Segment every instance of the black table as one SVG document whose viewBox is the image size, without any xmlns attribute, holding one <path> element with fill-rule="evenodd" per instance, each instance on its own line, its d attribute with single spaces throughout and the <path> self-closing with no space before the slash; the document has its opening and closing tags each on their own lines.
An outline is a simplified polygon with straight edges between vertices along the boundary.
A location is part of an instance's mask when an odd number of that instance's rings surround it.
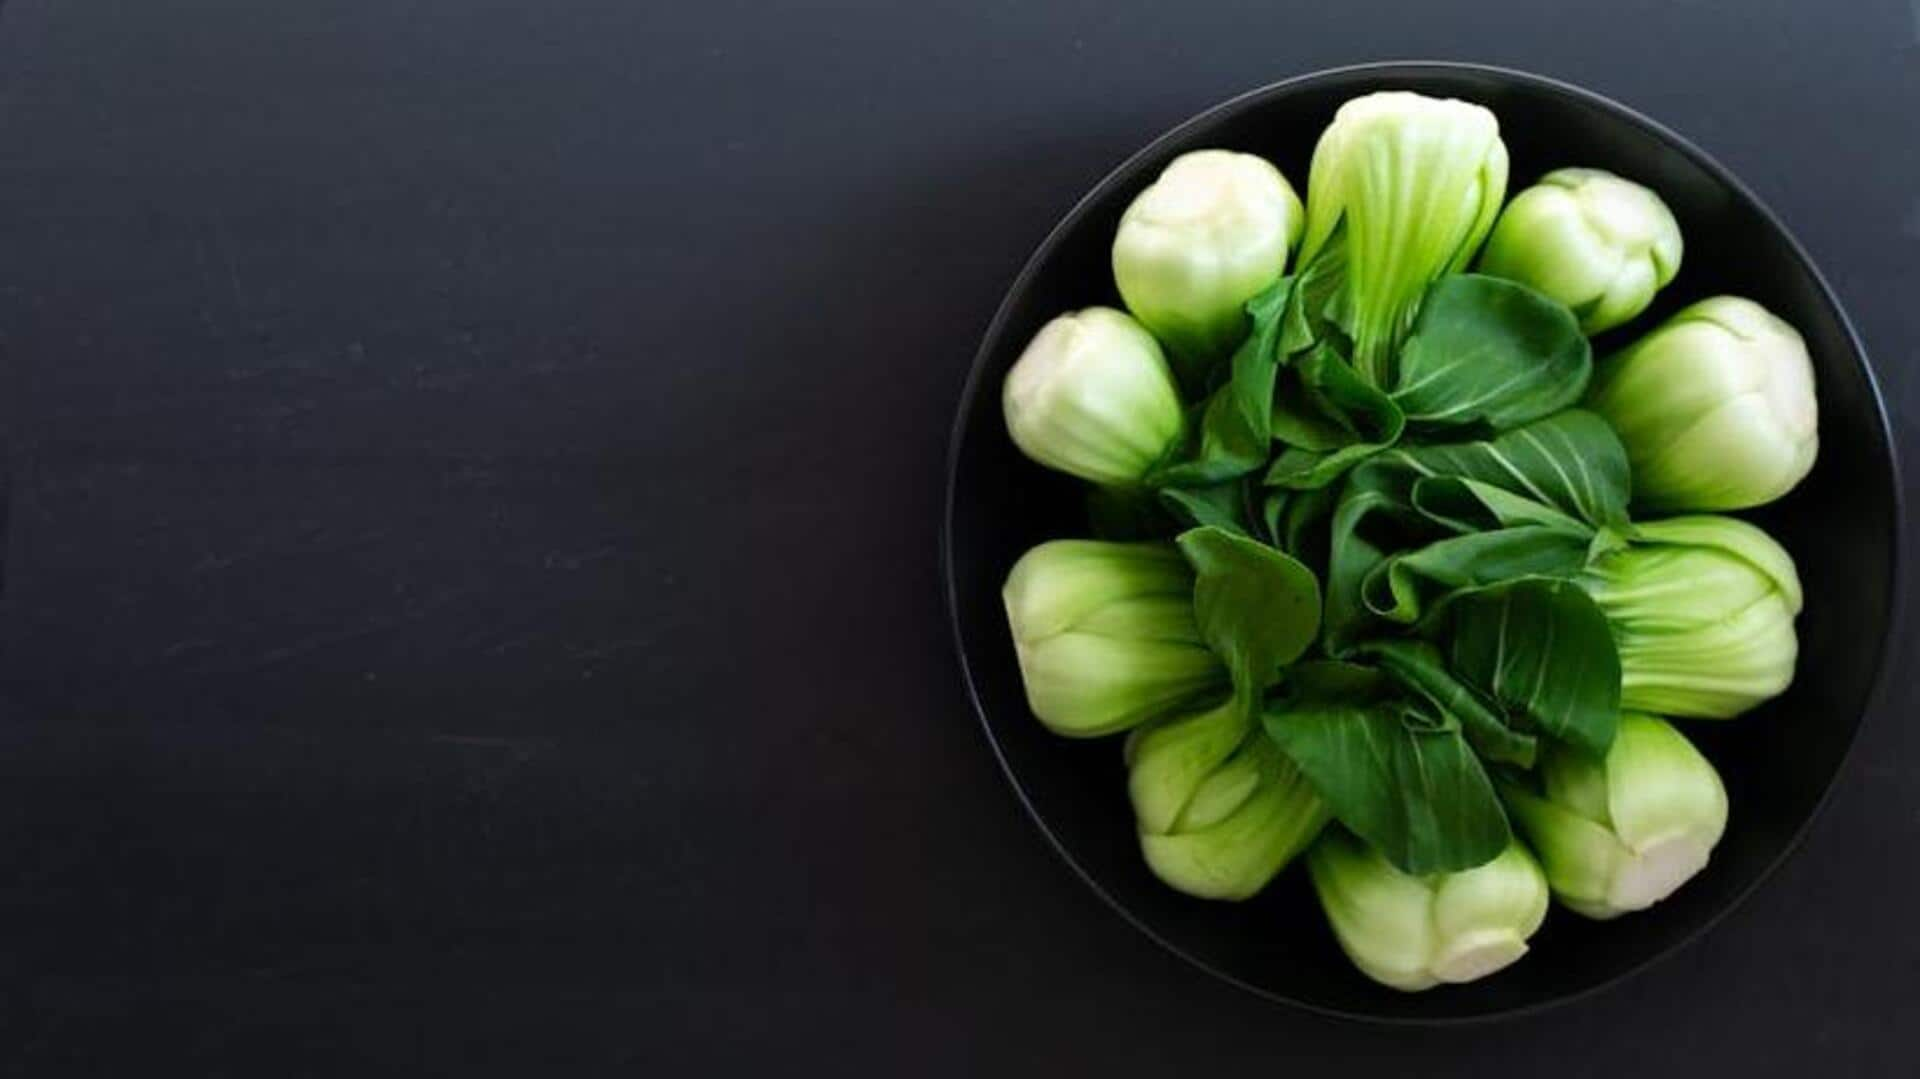
<svg viewBox="0 0 1920 1079">
<path fill-rule="evenodd" d="M 1508 63 L 1578 81 L 1657 115 L 1723 158 L 1795 226 L 1857 319 L 1910 449 L 1920 322 L 1920 11 L 1905 3 L 1624 0 L 1601 12 L 1532 4 L 1071 4 L 503 3 L 481 0 L 91 4 L 14 0 L 0 19 L 0 396 L 14 472 L 0 636 L 0 1072 L 62 1075 L 180 1063 L 184 1074 L 594 1074 L 624 1063 L 706 1075 L 734 1066 L 1125 1075 L 1243 1066 L 1363 1075 L 1618 1074 L 1911 1074 L 1920 1044 L 1920 737 L 1910 680 L 1898 675 L 1804 852 L 1722 927 L 1672 962 L 1582 1005 L 1498 1028 L 1408 1032 L 1343 1026 L 1262 1003 L 1195 973 L 1126 927 L 1061 866 L 1019 812 L 964 703 L 937 590 L 935 520 L 949 417 L 979 333 L 1022 259 L 1084 188 L 1151 135 L 1218 98 L 1289 74 L 1355 60 L 1418 55 Z"/>
</svg>

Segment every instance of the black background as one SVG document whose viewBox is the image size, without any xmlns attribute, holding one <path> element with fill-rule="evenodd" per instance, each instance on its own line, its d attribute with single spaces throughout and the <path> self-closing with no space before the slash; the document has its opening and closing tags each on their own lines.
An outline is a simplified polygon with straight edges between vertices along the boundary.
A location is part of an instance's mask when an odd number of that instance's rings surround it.
<svg viewBox="0 0 1920 1079">
<path fill-rule="evenodd" d="M 1804 851 L 1718 930 L 1653 971 L 1580 1005 L 1502 1026 L 1442 1031 L 1345 1026 L 1260 1003 L 1169 958 L 1093 899 L 1022 817 L 965 704 L 937 590 L 936 523 L 947 429 L 973 347 L 1020 262 L 1080 193 L 1150 136 L 1221 97 L 1314 67 L 1407 55 L 1507 63 L 1580 82 L 1659 117 L 1721 157 L 1794 226 L 1857 320 L 1910 451 L 1920 322 L 1920 6 L 1704 0 L 1462 4 L 858 3 L 404 0 L 12 3 L 0 15 L 0 386 L 14 473 L 0 646 L 0 1061 L 19 1074 L 76 1074 L 191 1062 L 190 1074 L 587 1074 L 627 1067 L 1150 1075 L 1221 1066 L 1394 1074 L 1912 1073 L 1920 1038 L 1920 744 L 1908 678 L 1898 674 Z"/>
</svg>

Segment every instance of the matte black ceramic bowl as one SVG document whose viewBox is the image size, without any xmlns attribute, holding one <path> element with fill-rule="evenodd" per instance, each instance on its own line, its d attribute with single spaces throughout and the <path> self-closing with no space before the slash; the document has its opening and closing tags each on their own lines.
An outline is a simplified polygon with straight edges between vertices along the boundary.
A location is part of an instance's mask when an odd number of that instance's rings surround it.
<svg viewBox="0 0 1920 1079">
<path fill-rule="evenodd" d="M 1168 949 L 1229 981 L 1274 999 L 1339 1015 L 1394 1021 L 1443 1021 L 1493 1017 L 1568 1000 L 1641 968 L 1705 931 L 1788 855 L 1833 784 L 1873 697 L 1891 621 L 1901 512 L 1890 435 L 1875 383 L 1847 318 L 1801 247 L 1745 187 L 1700 150 L 1643 116 L 1593 93 L 1532 75 L 1468 65 L 1413 63 L 1341 68 L 1279 83 L 1217 106 L 1157 139 L 1105 178 L 1045 240 L 1014 283 L 985 337 L 962 400 L 953 436 L 944 545 L 949 598 L 960 654 L 980 717 L 1013 785 L 1049 841 L 1102 898 Z M 1797 680 L 1785 696 L 1732 722 L 1692 722 L 1685 729 L 1721 769 L 1732 801 L 1730 827 L 1707 869 L 1670 899 L 1646 912 L 1598 924 L 1556 908 L 1522 962 L 1480 982 L 1407 995 L 1378 987 L 1354 971 L 1339 952 L 1297 866 L 1244 905 L 1201 901 L 1174 893 L 1149 874 L 1137 849 L 1117 739 L 1072 742 L 1046 733 L 1026 707 L 1000 597 L 1002 579 L 1020 553 L 1048 538 L 1086 534 L 1079 486 L 1020 457 L 1005 433 L 998 400 L 1002 379 L 1034 332 L 1053 315 L 1095 303 L 1118 305 L 1108 263 L 1111 238 L 1124 207 L 1177 153 L 1223 146 L 1268 156 L 1303 193 L 1312 147 L 1340 103 L 1382 88 L 1469 99 L 1494 109 L 1511 156 L 1513 191 L 1558 166 L 1598 166 L 1651 185 L 1678 215 L 1686 242 L 1683 270 L 1650 311 L 1623 333 L 1636 334 L 1684 302 L 1724 291 L 1752 297 L 1800 328 L 1816 362 L 1822 446 L 1816 471 L 1789 497 L 1753 515 L 1792 551 L 1807 588 Z"/>
</svg>

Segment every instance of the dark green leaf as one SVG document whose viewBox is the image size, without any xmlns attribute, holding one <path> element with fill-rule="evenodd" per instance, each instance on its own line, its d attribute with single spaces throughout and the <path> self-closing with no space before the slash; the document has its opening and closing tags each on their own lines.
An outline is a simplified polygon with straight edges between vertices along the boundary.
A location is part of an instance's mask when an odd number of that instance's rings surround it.
<svg viewBox="0 0 1920 1079">
<path fill-rule="evenodd" d="M 1533 576 L 1569 578 L 1579 574 L 1587 564 L 1591 530 L 1525 525 L 1451 537 L 1390 556 L 1367 573 L 1362 583 L 1362 596 L 1369 612 L 1389 621 L 1406 624 L 1416 623 L 1431 606 L 1453 591 Z"/>
<path fill-rule="evenodd" d="M 1325 453 L 1287 447 L 1275 460 L 1268 472 L 1266 482 L 1275 486 L 1297 490 L 1314 490 L 1324 488 L 1332 484 L 1353 467 L 1384 449 L 1384 444 L 1366 443 L 1353 443 L 1331 452 Z"/>
<path fill-rule="evenodd" d="M 1296 365 L 1306 394 L 1324 414 L 1339 418 L 1358 440 L 1389 444 L 1398 438 L 1404 426 L 1404 414 L 1391 397 L 1365 381 L 1351 366 L 1335 347 L 1322 342 L 1298 358 Z"/>
<path fill-rule="evenodd" d="M 1301 407 L 1344 433 L 1345 441 L 1336 447 L 1318 441 L 1324 449 L 1309 448 L 1303 443 L 1288 446 L 1267 472 L 1267 484 L 1294 489 L 1312 489 L 1326 486 L 1356 464 L 1398 441 L 1406 423 L 1400 409 L 1389 397 L 1362 379 L 1335 349 L 1323 342 L 1296 359 L 1290 376 L 1298 378 Z"/>
<path fill-rule="evenodd" d="M 1266 491 L 1262 500 L 1260 518 L 1263 530 L 1262 540 L 1298 558 L 1302 557 L 1282 541 L 1284 533 L 1284 522 L 1293 493 L 1285 491 Z"/>
<path fill-rule="evenodd" d="M 1457 594 L 1438 615 L 1437 632 L 1448 639 L 1450 666 L 1457 675 L 1482 689 L 1510 713 L 1526 716 L 1538 729 L 1599 757 L 1611 746 L 1618 718 L 1622 670 L 1607 618 L 1582 588 L 1571 582 L 1528 579 Z"/>
<path fill-rule="evenodd" d="M 1629 474 L 1625 451 L 1611 427 L 1597 415 L 1574 408 L 1483 441 L 1398 447 L 1381 455 L 1381 460 L 1409 469 L 1418 476 L 1449 476 L 1475 480 L 1542 503 L 1593 526 L 1626 527 Z"/>
<path fill-rule="evenodd" d="M 1388 702 L 1394 698 L 1394 683 L 1374 667 L 1340 660 L 1311 660 L 1297 663 L 1287 670 L 1283 696 L 1288 698 L 1340 702 L 1365 705 Z"/>
<path fill-rule="evenodd" d="M 1343 216 L 1309 261 L 1299 270 L 1298 275 L 1306 284 L 1300 308 L 1303 321 L 1310 326 L 1312 340 L 1335 342 L 1344 354 L 1351 355 L 1356 321 L 1350 284 L 1348 243 L 1345 238 L 1347 224 Z"/>
<path fill-rule="evenodd" d="M 1590 347 L 1570 309 L 1516 282 L 1480 275 L 1462 274 L 1440 278 L 1427 290 L 1411 332 L 1401 349 L 1394 398 L 1411 424 L 1423 427 L 1452 427 L 1479 423 L 1500 431 L 1539 419 L 1574 404 L 1586 389 L 1592 366 Z"/>
<path fill-rule="evenodd" d="M 1283 323 L 1282 345 L 1289 354 L 1300 352 L 1319 342 L 1326 342 L 1344 353 L 1350 353 L 1350 334 L 1336 321 L 1334 314 L 1338 304 L 1343 301 L 1347 276 L 1347 246 L 1344 241 L 1345 224 L 1344 220 L 1336 223 L 1334 231 L 1313 260 L 1296 272 L 1296 286 Z"/>
<path fill-rule="evenodd" d="M 1589 536 L 1595 531 L 1593 527 L 1551 506 L 1481 481 L 1455 476 L 1429 476 L 1416 481 L 1411 495 L 1414 507 L 1436 524 L 1460 533 L 1487 531 L 1519 526 L 1541 526 Z"/>
<path fill-rule="evenodd" d="M 1282 324 L 1281 349 L 1288 356 L 1305 353 L 1320 345 L 1340 356 L 1345 335 L 1324 316 L 1325 306 L 1344 280 L 1345 245 L 1336 238 L 1323 249 L 1322 255 L 1296 276 Z M 1288 446 L 1315 452 L 1331 452 L 1361 439 L 1352 421 L 1341 410 L 1328 410 L 1320 392 L 1309 387 L 1297 369 L 1284 367 L 1276 381 L 1271 427 L 1272 438 Z"/>
<path fill-rule="evenodd" d="M 1320 576 L 1324 576 L 1328 564 L 1330 523 L 1337 500 L 1337 491 L 1333 486 L 1319 489 L 1292 492 L 1280 491 L 1269 497 L 1285 499 L 1284 511 L 1277 520 L 1274 541 L 1276 546 L 1304 562 Z"/>
<path fill-rule="evenodd" d="M 1356 442 L 1356 435 L 1341 419 L 1323 414 L 1319 400 L 1310 397 L 1297 369 L 1287 369 L 1277 380 L 1270 425 L 1273 440 L 1289 448 L 1319 453 L 1331 452 Z"/>
<path fill-rule="evenodd" d="M 1264 714 L 1266 734 L 1294 761 L 1339 819 L 1405 872 L 1421 875 L 1469 869 L 1495 858 L 1511 840 L 1506 818 L 1483 768 L 1455 724 L 1407 701 L 1382 696 L 1377 681 L 1358 674 L 1324 678 L 1308 674 L 1308 668 L 1343 668 L 1348 665 L 1300 664 L 1290 674 L 1287 690 Z"/>
<path fill-rule="evenodd" d="M 1404 527 L 1418 528 L 1424 523 L 1411 506 L 1411 491 L 1415 474 L 1403 465 L 1377 460 L 1362 464 L 1347 475 L 1331 518 L 1326 575 L 1326 651 L 1339 656 L 1345 646 L 1365 635 L 1369 625 L 1375 622 L 1364 602 L 1363 581 L 1394 550 L 1402 545 Z"/>
<path fill-rule="evenodd" d="M 1398 446 L 1382 452 L 1347 473 L 1333 518 L 1326 574 L 1327 648 L 1332 654 L 1368 634 L 1375 617 L 1368 609 L 1366 581 L 1389 556 L 1484 529 L 1531 526 L 1580 535 L 1589 559 L 1609 546 L 1601 539 L 1626 528 L 1627 470 L 1625 452 L 1607 423 L 1591 413 L 1569 410 L 1486 441 Z M 1432 579 L 1460 587 L 1496 579 L 1494 573 L 1564 574 L 1564 539 L 1545 540 L 1530 532 L 1511 537 L 1443 547 L 1401 571 L 1403 575 L 1434 574 Z M 1414 617 L 1392 595 L 1391 579 L 1373 584 L 1375 606 Z M 1476 543 L 1488 559 L 1502 550 L 1511 560 L 1498 571 L 1491 565 L 1469 574 Z"/>
<path fill-rule="evenodd" d="M 1200 487 L 1166 487 L 1159 492 L 1160 501 L 1169 514 L 1184 527 L 1217 526 L 1237 534 L 1259 539 L 1256 530 L 1263 527 L 1260 514 L 1265 492 L 1254 477 L 1249 476 Z"/>
<path fill-rule="evenodd" d="M 1320 623 L 1320 589 L 1311 570 L 1285 553 L 1217 527 L 1200 527 L 1181 534 L 1177 542 L 1196 575 L 1194 598 L 1195 615 L 1203 638 L 1225 663 L 1243 700 L 1251 703 L 1273 682 L 1279 667 L 1299 657 L 1318 635 Z"/>
<path fill-rule="evenodd" d="M 1510 727 L 1504 715 L 1449 671 L 1438 649 L 1432 643 L 1416 640 L 1373 641 L 1356 649 L 1356 654 L 1376 659 L 1383 670 L 1404 686 L 1426 699 L 1436 710 L 1458 721 L 1471 745 L 1483 759 L 1531 767 L 1536 756 L 1536 739 Z"/>
<path fill-rule="evenodd" d="M 1282 320 L 1287 308 L 1293 278 L 1283 278 L 1247 303 L 1252 330 L 1232 356 L 1228 381 L 1211 394 L 1200 421 L 1198 446 L 1185 458 L 1160 469 L 1149 481 L 1157 485 L 1190 487 L 1216 483 L 1261 469 L 1271 455 L 1271 423 L 1274 404 L 1276 373 L 1287 357 L 1280 346 Z"/>
</svg>

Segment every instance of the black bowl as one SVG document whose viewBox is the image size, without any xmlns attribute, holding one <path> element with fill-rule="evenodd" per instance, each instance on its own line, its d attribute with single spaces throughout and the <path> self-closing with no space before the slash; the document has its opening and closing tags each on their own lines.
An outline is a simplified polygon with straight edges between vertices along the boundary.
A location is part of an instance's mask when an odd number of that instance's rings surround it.
<svg viewBox="0 0 1920 1079">
<path fill-rule="evenodd" d="M 1221 104 L 1158 138 L 1104 179 L 1049 235 L 1016 280 L 988 330 L 963 395 L 952 439 L 944 556 L 954 630 L 971 694 L 990 740 L 1021 800 L 1068 864 L 1133 924 L 1180 956 L 1235 984 L 1276 1000 L 1343 1016 L 1392 1021 L 1443 1022 L 1500 1016 L 1568 1000 L 1646 966 L 1705 931 L 1791 852 L 1837 777 L 1876 690 L 1897 587 L 1901 511 L 1892 442 L 1878 389 L 1847 317 L 1800 245 L 1750 191 L 1706 154 L 1658 124 L 1602 96 L 1538 76 L 1466 64 L 1406 63 L 1342 68 L 1281 82 Z M 1137 847 L 1117 740 L 1070 741 L 1047 734 L 1027 708 L 998 590 L 1018 555 L 1045 538 L 1086 534 L 1080 487 L 1021 458 L 1005 434 L 998 401 L 1002 379 L 1033 333 L 1053 315 L 1095 303 L 1118 305 L 1108 263 L 1111 238 L 1124 207 L 1173 156 L 1216 145 L 1258 153 L 1276 162 L 1303 193 L 1312 146 L 1339 104 L 1354 96 L 1384 88 L 1474 100 L 1496 111 L 1510 153 L 1514 191 L 1559 165 L 1599 166 L 1652 186 L 1676 212 L 1687 244 L 1683 270 L 1651 311 L 1619 334 L 1630 337 L 1685 302 L 1724 291 L 1754 298 L 1795 325 L 1807 339 L 1817 370 L 1822 446 L 1816 470 L 1791 496 L 1753 515 L 1793 552 L 1807 588 L 1797 678 L 1787 695 L 1733 722 L 1693 722 L 1685 728 L 1722 771 L 1733 805 L 1729 829 L 1705 872 L 1655 909 L 1599 924 L 1556 909 L 1521 963 L 1477 983 L 1405 995 L 1375 986 L 1341 956 L 1299 870 L 1290 869 L 1257 899 L 1241 904 L 1204 902 L 1171 891 L 1147 872 Z"/>
</svg>

